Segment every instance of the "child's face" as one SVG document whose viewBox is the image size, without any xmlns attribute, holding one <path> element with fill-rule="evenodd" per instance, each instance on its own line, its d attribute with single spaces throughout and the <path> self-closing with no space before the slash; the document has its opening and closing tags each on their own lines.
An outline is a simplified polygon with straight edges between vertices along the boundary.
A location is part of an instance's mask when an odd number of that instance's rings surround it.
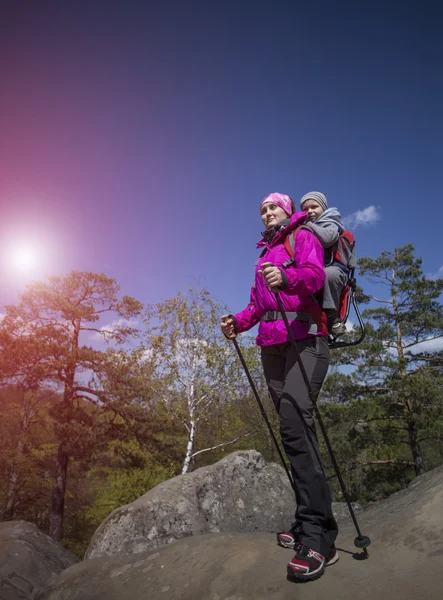
<svg viewBox="0 0 443 600">
<path fill-rule="evenodd" d="M 288 216 L 284 210 L 278 205 L 272 202 L 267 202 L 261 206 L 261 219 L 267 230 L 273 227 L 278 223 L 288 218 Z"/>
<path fill-rule="evenodd" d="M 315 200 L 309 199 L 303 203 L 302 210 L 308 214 L 308 220 L 314 222 L 323 214 L 324 210 Z"/>
</svg>

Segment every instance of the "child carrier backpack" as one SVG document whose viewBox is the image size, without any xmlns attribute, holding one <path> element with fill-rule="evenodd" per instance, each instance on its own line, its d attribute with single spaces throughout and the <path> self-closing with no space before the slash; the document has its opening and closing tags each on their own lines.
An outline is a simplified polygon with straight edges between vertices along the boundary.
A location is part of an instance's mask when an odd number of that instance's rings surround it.
<svg viewBox="0 0 443 600">
<path fill-rule="evenodd" d="M 356 265 L 355 252 L 355 238 L 351 231 L 346 230 L 340 234 L 337 241 L 332 248 L 331 259 L 326 266 L 330 266 L 335 262 L 340 264 L 346 270 L 347 276 L 347 280 L 341 293 L 338 311 L 339 316 L 343 323 L 347 321 L 352 303 L 359 322 L 359 326 L 361 331 L 359 338 L 353 341 L 337 341 L 332 336 L 328 336 L 329 348 L 336 348 L 356 345 L 362 342 L 365 336 L 365 330 L 364 325 L 356 300 L 356 286 L 355 269 Z M 291 259 L 293 259 L 298 230 L 303 226 L 299 226 L 287 235 L 284 241 L 284 245 Z"/>
<path fill-rule="evenodd" d="M 356 265 L 355 252 L 355 238 L 353 234 L 350 230 L 346 230 L 340 234 L 338 239 L 332 248 L 332 263 L 337 262 L 349 269 L 355 269 Z"/>
</svg>

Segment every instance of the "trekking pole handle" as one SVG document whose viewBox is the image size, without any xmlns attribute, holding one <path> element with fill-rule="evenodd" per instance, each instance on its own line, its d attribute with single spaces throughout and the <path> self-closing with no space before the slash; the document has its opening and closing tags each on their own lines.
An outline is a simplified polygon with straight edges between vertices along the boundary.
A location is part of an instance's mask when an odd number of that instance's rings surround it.
<svg viewBox="0 0 443 600">
<path fill-rule="evenodd" d="M 229 340 L 231 341 L 235 339 L 237 335 L 236 331 L 235 322 L 234 316 L 230 314 L 226 314 L 221 316 L 221 327 L 223 335 Z M 229 318 L 232 321 L 233 331 L 231 335 L 229 335 L 224 331 L 223 326 L 228 324 L 227 322 Z"/>
<path fill-rule="evenodd" d="M 265 262 L 260 265 L 260 269 L 259 273 L 262 274 L 263 274 L 263 269 L 264 269 L 268 267 L 273 267 L 279 270 L 280 271 L 279 267 L 275 267 L 277 266 L 270 262 Z M 271 291 L 276 294 L 281 291 L 280 287 L 271 287 L 269 286 Z"/>
</svg>

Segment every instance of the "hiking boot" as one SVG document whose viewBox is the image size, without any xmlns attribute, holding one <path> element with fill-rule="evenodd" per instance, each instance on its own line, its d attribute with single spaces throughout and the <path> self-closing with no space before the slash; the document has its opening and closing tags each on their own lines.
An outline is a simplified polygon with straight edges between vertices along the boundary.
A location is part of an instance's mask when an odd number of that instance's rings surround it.
<svg viewBox="0 0 443 600">
<path fill-rule="evenodd" d="M 292 580 L 309 581 L 317 579 L 323 574 L 326 566 L 330 566 L 338 561 L 339 557 L 338 553 L 335 547 L 332 548 L 330 553 L 327 558 L 306 546 L 300 544 L 295 547 L 296 552 L 292 560 L 288 563 L 287 568 L 288 578 Z"/>
<path fill-rule="evenodd" d="M 293 549 L 296 545 L 300 543 L 299 537 L 302 532 L 302 528 L 298 523 L 294 523 L 288 531 L 284 532 L 277 532 L 277 541 L 280 546 L 287 548 Z"/>
<path fill-rule="evenodd" d="M 340 320 L 338 320 L 331 324 L 328 328 L 330 333 L 332 337 L 336 338 L 345 334 L 346 332 L 346 327 L 344 323 Z"/>
</svg>

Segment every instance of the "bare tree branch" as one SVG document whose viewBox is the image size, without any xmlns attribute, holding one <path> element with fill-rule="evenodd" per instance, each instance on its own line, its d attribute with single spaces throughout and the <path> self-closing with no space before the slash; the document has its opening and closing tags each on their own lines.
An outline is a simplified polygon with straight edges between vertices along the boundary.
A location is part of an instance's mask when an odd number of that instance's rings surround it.
<svg viewBox="0 0 443 600">
<path fill-rule="evenodd" d="M 222 447 L 229 445 L 234 443 L 240 439 L 247 437 L 255 433 L 256 433 L 257 429 L 253 431 L 239 436 L 234 439 L 227 442 L 221 443 L 215 446 L 208 448 L 203 449 L 196 452 L 191 455 L 191 458 L 193 458 L 199 454 L 213 450 Z"/>
<path fill-rule="evenodd" d="M 393 302 L 389 300 L 385 300 L 379 299 L 374 296 L 370 296 L 371 298 L 377 302 L 382 303 L 384 303 L 392 305 L 393 303 Z"/>
</svg>

